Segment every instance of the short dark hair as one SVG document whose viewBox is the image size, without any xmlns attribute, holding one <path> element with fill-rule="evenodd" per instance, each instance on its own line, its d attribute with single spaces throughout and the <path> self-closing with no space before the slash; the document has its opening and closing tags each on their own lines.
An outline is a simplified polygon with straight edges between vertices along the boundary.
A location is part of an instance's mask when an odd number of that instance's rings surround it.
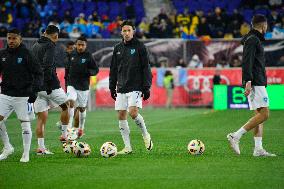
<svg viewBox="0 0 284 189">
<path fill-rule="evenodd" d="M 267 22 L 267 20 L 265 16 L 261 14 L 257 14 L 253 16 L 252 21 L 252 26 L 255 26 L 261 24 L 259 23 L 263 23 Z"/>
<path fill-rule="evenodd" d="M 73 46 L 75 43 L 72 41 L 68 41 L 66 45 L 67 46 Z"/>
<path fill-rule="evenodd" d="M 14 34 L 21 35 L 20 29 L 19 31 L 17 28 L 12 28 L 10 29 L 9 29 L 7 33 L 13 33 Z"/>
<path fill-rule="evenodd" d="M 80 41 L 84 41 L 87 42 L 87 38 L 83 36 L 81 36 L 77 38 L 76 41 L 76 42 L 80 40 Z"/>
<path fill-rule="evenodd" d="M 49 35 L 57 33 L 59 34 L 59 30 L 57 26 L 53 25 L 50 25 L 46 28 L 45 33 Z"/>
<path fill-rule="evenodd" d="M 135 30 L 135 26 L 131 20 L 124 20 L 120 26 L 121 28 L 126 25 L 130 26 L 134 29 L 132 30 Z"/>
</svg>

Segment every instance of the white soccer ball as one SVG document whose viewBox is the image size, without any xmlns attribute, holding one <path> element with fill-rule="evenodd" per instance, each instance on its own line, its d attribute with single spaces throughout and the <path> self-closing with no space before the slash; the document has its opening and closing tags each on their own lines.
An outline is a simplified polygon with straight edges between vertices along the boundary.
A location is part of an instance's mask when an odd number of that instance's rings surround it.
<svg viewBox="0 0 284 189">
<path fill-rule="evenodd" d="M 106 158 L 115 157 L 117 154 L 117 149 L 116 145 L 112 142 L 106 142 L 101 146 L 100 151 L 101 155 Z"/>
<path fill-rule="evenodd" d="M 73 149 L 71 147 L 69 143 L 63 143 L 63 151 L 66 153 L 72 153 Z"/>
<path fill-rule="evenodd" d="M 77 129 L 73 128 L 71 129 L 67 129 L 67 139 L 71 141 L 76 140 L 78 137 Z"/>
<path fill-rule="evenodd" d="M 85 157 L 89 156 L 91 152 L 91 148 L 90 147 L 87 143 L 83 142 L 79 142 L 75 145 L 77 146 L 73 149 L 73 153 L 78 157 Z"/>
<path fill-rule="evenodd" d="M 71 152 L 75 152 L 74 151 L 76 147 L 78 142 L 76 140 L 69 142 L 69 143 L 71 151 Z"/>
<path fill-rule="evenodd" d="M 188 152 L 192 155 L 201 155 L 203 154 L 205 150 L 205 146 L 203 142 L 200 140 L 196 139 L 191 141 L 190 141 L 188 145 Z"/>
</svg>

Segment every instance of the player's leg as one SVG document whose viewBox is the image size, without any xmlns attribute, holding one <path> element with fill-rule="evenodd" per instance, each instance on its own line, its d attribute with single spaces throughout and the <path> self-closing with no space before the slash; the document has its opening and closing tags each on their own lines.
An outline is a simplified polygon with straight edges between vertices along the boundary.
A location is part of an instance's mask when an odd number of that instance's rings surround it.
<svg viewBox="0 0 284 189">
<path fill-rule="evenodd" d="M 86 115 L 86 108 L 84 107 L 80 107 L 78 108 L 79 112 L 78 110 L 79 117 L 78 115 L 79 119 L 79 123 L 78 136 L 80 139 L 84 134 L 85 123 Z"/>
<path fill-rule="evenodd" d="M 117 110 L 118 114 L 119 126 L 120 132 L 125 146 L 122 150 L 117 153 L 119 154 L 128 154 L 132 152 L 132 149 L 130 141 L 130 130 L 128 125 L 127 116 L 127 101 L 126 94 L 118 93 L 117 96 L 115 103 L 115 110 Z"/>
<path fill-rule="evenodd" d="M 13 107 L 17 116 L 21 123 L 22 131 L 23 150 L 22 158 L 19 160 L 22 162 L 29 162 L 29 157 L 31 142 L 32 138 L 32 134 L 31 127 L 30 118 L 29 114 L 32 109 L 29 103 L 27 103 L 28 97 L 14 97 Z"/>
<path fill-rule="evenodd" d="M 77 102 L 79 109 L 79 123 L 78 136 L 79 138 L 83 136 L 84 134 L 85 123 L 86 117 L 86 110 L 89 94 L 89 90 L 83 91 L 78 91 L 77 89 L 77 93 L 78 99 L 77 97 Z"/>
<path fill-rule="evenodd" d="M 254 149 L 253 156 L 275 156 L 277 155 L 268 152 L 264 149 L 262 145 L 263 131 L 263 123 L 260 124 L 253 129 L 254 133 L 255 148 Z M 258 113 L 260 109 L 255 110 L 256 114 L 258 114 Z"/>
<path fill-rule="evenodd" d="M 0 156 L 0 161 L 5 159 L 14 152 L 14 148 L 13 147 L 10 143 L 8 134 L 7 133 L 5 122 L 5 118 L 9 117 L 13 110 L 12 103 L 12 97 L 7 96 L 2 94 L 0 94 L 0 105 L 1 103 L 0 110 L 0 136 L 2 140 L 4 147 L 2 152 Z"/>
<path fill-rule="evenodd" d="M 147 129 L 145 122 L 143 118 L 139 113 L 139 109 L 137 108 L 142 108 L 142 101 L 141 92 L 137 91 L 129 93 L 127 93 L 129 114 L 136 124 L 141 130 L 145 145 L 146 149 L 150 151 L 153 147 L 153 143 L 150 135 Z"/>
<path fill-rule="evenodd" d="M 77 93 L 75 89 L 73 88 L 75 87 L 69 86 L 67 88 L 67 98 L 69 102 L 69 126 L 67 127 L 72 128 L 73 126 L 74 113 L 75 107 L 75 103 L 77 99 Z"/>
<path fill-rule="evenodd" d="M 38 96 L 34 104 L 35 113 L 37 113 L 37 117 L 36 130 L 36 135 L 38 143 L 37 154 L 38 155 L 47 155 L 54 154 L 48 150 L 45 146 L 45 141 L 44 136 L 45 128 L 48 116 L 49 102 L 48 97 L 45 91 L 42 91 L 38 93 Z"/>
</svg>

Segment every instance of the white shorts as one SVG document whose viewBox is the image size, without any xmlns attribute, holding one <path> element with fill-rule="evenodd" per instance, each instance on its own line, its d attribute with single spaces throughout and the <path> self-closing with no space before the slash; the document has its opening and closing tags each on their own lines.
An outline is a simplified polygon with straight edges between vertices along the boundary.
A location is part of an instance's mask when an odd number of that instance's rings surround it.
<svg viewBox="0 0 284 189">
<path fill-rule="evenodd" d="M 252 89 L 249 95 L 248 96 L 248 101 L 250 109 L 251 110 L 255 110 L 262 107 L 269 107 L 269 99 L 265 86 L 252 86 Z"/>
<path fill-rule="evenodd" d="M 51 94 L 47 95 L 46 91 L 40 91 L 38 94 L 38 96 L 34 104 L 34 108 L 36 113 L 46 111 L 52 108 L 55 108 L 64 103 L 67 102 L 67 96 L 62 88 L 58 88 L 60 89 L 56 89 L 52 90 Z"/>
<path fill-rule="evenodd" d="M 67 86 L 67 98 L 68 100 L 72 100 L 75 101 L 76 105 L 76 107 L 86 107 L 87 105 L 89 93 L 89 90 L 83 91 L 77 90 L 72 86 Z"/>
<path fill-rule="evenodd" d="M 138 91 L 132 91 L 134 92 L 124 93 L 117 93 L 117 95 L 115 103 L 115 110 L 128 110 L 129 107 L 134 106 L 140 108 L 142 108 L 142 92 Z"/>
<path fill-rule="evenodd" d="M 33 114 L 34 114 L 32 104 L 31 104 L 27 102 L 28 98 L 29 97 L 13 97 L 2 94 L 0 94 L 0 115 L 4 117 L 5 119 L 6 120 L 14 110 L 16 114 L 18 119 L 22 121 L 28 121 L 32 120 L 29 118 L 34 117 L 30 115 Z"/>
</svg>

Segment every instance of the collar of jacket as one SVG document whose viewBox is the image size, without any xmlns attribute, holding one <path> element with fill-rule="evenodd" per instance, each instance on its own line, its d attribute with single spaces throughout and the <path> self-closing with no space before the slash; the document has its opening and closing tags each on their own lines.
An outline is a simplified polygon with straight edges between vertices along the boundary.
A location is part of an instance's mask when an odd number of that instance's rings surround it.
<svg viewBox="0 0 284 189">
<path fill-rule="evenodd" d="M 20 49 L 25 47 L 25 45 L 21 43 L 18 47 L 14 48 L 9 48 L 7 45 L 7 51 L 10 53 L 14 53 L 18 51 Z"/>
<path fill-rule="evenodd" d="M 40 43 L 45 43 L 49 42 L 55 45 L 55 43 L 47 37 L 43 36 L 41 36 L 38 41 Z"/>
<path fill-rule="evenodd" d="M 126 46 L 130 45 L 135 44 L 135 42 L 138 40 L 135 36 L 129 41 L 124 42 L 124 40 L 123 40 L 123 44 Z"/>
<path fill-rule="evenodd" d="M 253 34 L 257 36 L 258 37 L 260 41 L 265 41 L 264 34 L 263 34 L 258 31 L 254 29 L 252 29 L 249 33 L 249 34 Z"/>
</svg>

